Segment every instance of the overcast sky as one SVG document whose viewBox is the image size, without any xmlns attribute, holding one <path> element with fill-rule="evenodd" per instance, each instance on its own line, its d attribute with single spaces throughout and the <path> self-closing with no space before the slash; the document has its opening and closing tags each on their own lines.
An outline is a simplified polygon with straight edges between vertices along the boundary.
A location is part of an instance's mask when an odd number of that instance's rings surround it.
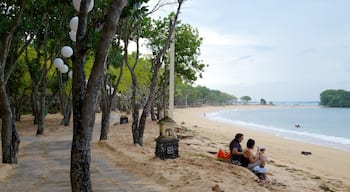
<svg viewBox="0 0 350 192">
<path fill-rule="evenodd" d="M 209 66 L 203 74 L 203 79 L 198 80 L 197 84 L 206 86 L 211 89 L 217 89 L 239 97 L 247 95 L 257 102 L 262 98 L 268 101 L 318 101 L 320 93 L 327 89 L 344 89 L 350 91 L 350 0 L 223 0 L 219 1 L 207 0 L 187 0 L 184 5 L 179 19 L 184 23 L 189 24 L 198 29 L 200 36 L 204 38 L 203 44 L 201 48 L 201 59 Z M 169 11 L 164 8 L 158 14 L 164 14 Z"/>
</svg>

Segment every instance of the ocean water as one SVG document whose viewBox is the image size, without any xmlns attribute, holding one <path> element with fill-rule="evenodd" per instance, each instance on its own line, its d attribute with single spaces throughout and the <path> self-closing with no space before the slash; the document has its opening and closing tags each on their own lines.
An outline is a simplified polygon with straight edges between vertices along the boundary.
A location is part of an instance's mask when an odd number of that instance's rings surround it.
<svg viewBox="0 0 350 192">
<path fill-rule="evenodd" d="M 228 110 L 207 114 L 206 117 L 214 120 L 241 125 L 248 128 L 271 133 L 286 138 L 335 148 L 346 151 L 350 151 L 350 108 L 325 108 L 313 104 L 307 105 L 294 105 L 294 104 L 287 107 L 263 109 Z M 300 129 L 294 126 L 300 124 Z"/>
</svg>

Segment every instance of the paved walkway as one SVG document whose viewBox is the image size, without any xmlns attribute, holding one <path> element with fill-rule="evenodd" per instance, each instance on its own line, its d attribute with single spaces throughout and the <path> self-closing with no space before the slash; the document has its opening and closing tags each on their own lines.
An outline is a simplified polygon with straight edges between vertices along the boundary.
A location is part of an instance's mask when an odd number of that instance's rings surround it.
<svg viewBox="0 0 350 192">
<path fill-rule="evenodd" d="M 20 138 L 25 141 L 30 143 L 22 148 L 19 154 L 19 163 L 10 177 L 0 184 L 0 192 L 55 192 L 60 191 L 64 192 L 71 191 L 70 182 L 70 160 L 71 136 L 64 135 L 53 140 L 46 137 L 37 137 L 35 136 Z M 100 192 L 114 192 L 112 191 L 125 192 L 130 191 L 135 192 L 137 191 L 148 192 L 168 191 L 153 183 L 151 183 L 130 173 L 125 169 L 111 165 L 108 161 L 104 159 L 105 155 L 101 152 L 93 151 L 91 167 L 90 166 L 93 191 Z M 94 132 L 98 132 L 96 129 Z"/>
</svg>

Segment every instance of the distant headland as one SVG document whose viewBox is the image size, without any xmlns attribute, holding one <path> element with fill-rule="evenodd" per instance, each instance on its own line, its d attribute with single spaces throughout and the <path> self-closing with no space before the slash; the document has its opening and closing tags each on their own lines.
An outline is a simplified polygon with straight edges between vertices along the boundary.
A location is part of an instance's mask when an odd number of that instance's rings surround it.
<svg viewBox="0 0 350 192">
<path fill-rule="evenodd" d="M 330 89 L 323 91 L 320 95 L 320 105 L 326 106 L 329 107 L 350 107 L 350 92 L 340 89 L 338 90 Z"/>
</svg>

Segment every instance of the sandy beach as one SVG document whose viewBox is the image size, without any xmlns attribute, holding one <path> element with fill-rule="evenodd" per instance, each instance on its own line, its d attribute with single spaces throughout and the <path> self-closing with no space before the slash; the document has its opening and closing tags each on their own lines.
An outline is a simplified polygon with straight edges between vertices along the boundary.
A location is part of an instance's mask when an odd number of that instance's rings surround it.
<svg viewBox="0 0 350 192">
<path fill-rule="evenodd" d="M 122 167 L 134 174 L 138 175 L 168 191 L 180 192 L 189 191 L 350 191 L 350 177 L 348 173 L 350 169 L 350 153 L 321 146 L 284 139 L 271 134 L 251 130 L 247 128 L 210 120 L 206 118 L 203 114 L 222 110 L 244 108 L 256 108 L 265 106 L 256 106 L 247 105 L 243 106 L 207 107 L 175 109 L 174 114 L 174 119 L 177 123 L 176 130 L 179 137 L 179 149 L 180 157 L 175 159 L 160 160 L 155 154 L 156 139 L 159 134 L 159 127 L 157 123 L 148 120 L 144 135 L 144 147 L 133 145 L 130 123 L 121 125 L 117 122 L 111 125 L 108 141 L 98 141 L 99 129 L 94 130 L 93 146 L 92 155 L 103 152 L 115 167 Z M 258 182 L 257 177 L 245 168 L 221 161 L 213 153 L 220 149 L 228 150 L 228 144 L 237 132 L 243 133 L 245 137 L 242 147 L 249 138 L 255 138 L 257 145 L 266 145 L 269 162 L 266 166 L 269 172 L 268 177 L 269 182 L 264 184 Z M 62 128 L 57 124 L 48 122 L 45 137 L 54 138 L 56 134 L 71 134 L 71 128 Z M 16 166 L 0 164 L 0 183 L 4 182 L 11 177 L 11 172 L 15 170 Z M 25 125 L 26 120 L 17 124 L 21 137 L 35 134 L 35 127 L 28 125 L 29 119 Z M 51 119 L 60 119 L 61 115 L 49 115 L 48 121 L 57 122 Z M 300 151 L 311 151 L 312 155 L 302 155 Z M 118 119 L 119 113 L 113 113 L 114 118 Z"/>
<path fill-rule="evenodd" d="M 296 141 L 286 139 L 268 133 L 255 131 L 246 128 L 214 121 L 205 118 L 203 114 L 222 110 L 244 108 L 270 107 L 272 106 L 228 106 L 224 107 L 208 107 L 192 109 L 178 109 L 175 114 L 175 119 L 179 121 L 186 118 L 186 122 L 192 126 L 196 125 L 196 131 L 211 138 L 213 140 L 217 142 L 216 148 L 228 149 L 228 142 L 233 138 L 235 133 L 239 132 L 245 134 L 245 139 L 242 143 L 243 147 L 248 138 L 256 139 L 257 145 L 265 145 L 268 150 L 267 152 L 272 162 L 267 166 L 271 174 L 269 177 L 287 185 L 286 191 L 303 191 L 307 190 L 314 191 L 322 190 L 337 191 L 350 191 L 349 184 L 350 177 L 348 173 L 350 165 L 348 160 L 350 157 L 350 152 L 346 152 L 332 148 Z M 306 156 L 301 154 L 301 151 L 308 151 L 313 154 Z M 316 183 L 316 186 L 312 186 Z"/>
</svg>

